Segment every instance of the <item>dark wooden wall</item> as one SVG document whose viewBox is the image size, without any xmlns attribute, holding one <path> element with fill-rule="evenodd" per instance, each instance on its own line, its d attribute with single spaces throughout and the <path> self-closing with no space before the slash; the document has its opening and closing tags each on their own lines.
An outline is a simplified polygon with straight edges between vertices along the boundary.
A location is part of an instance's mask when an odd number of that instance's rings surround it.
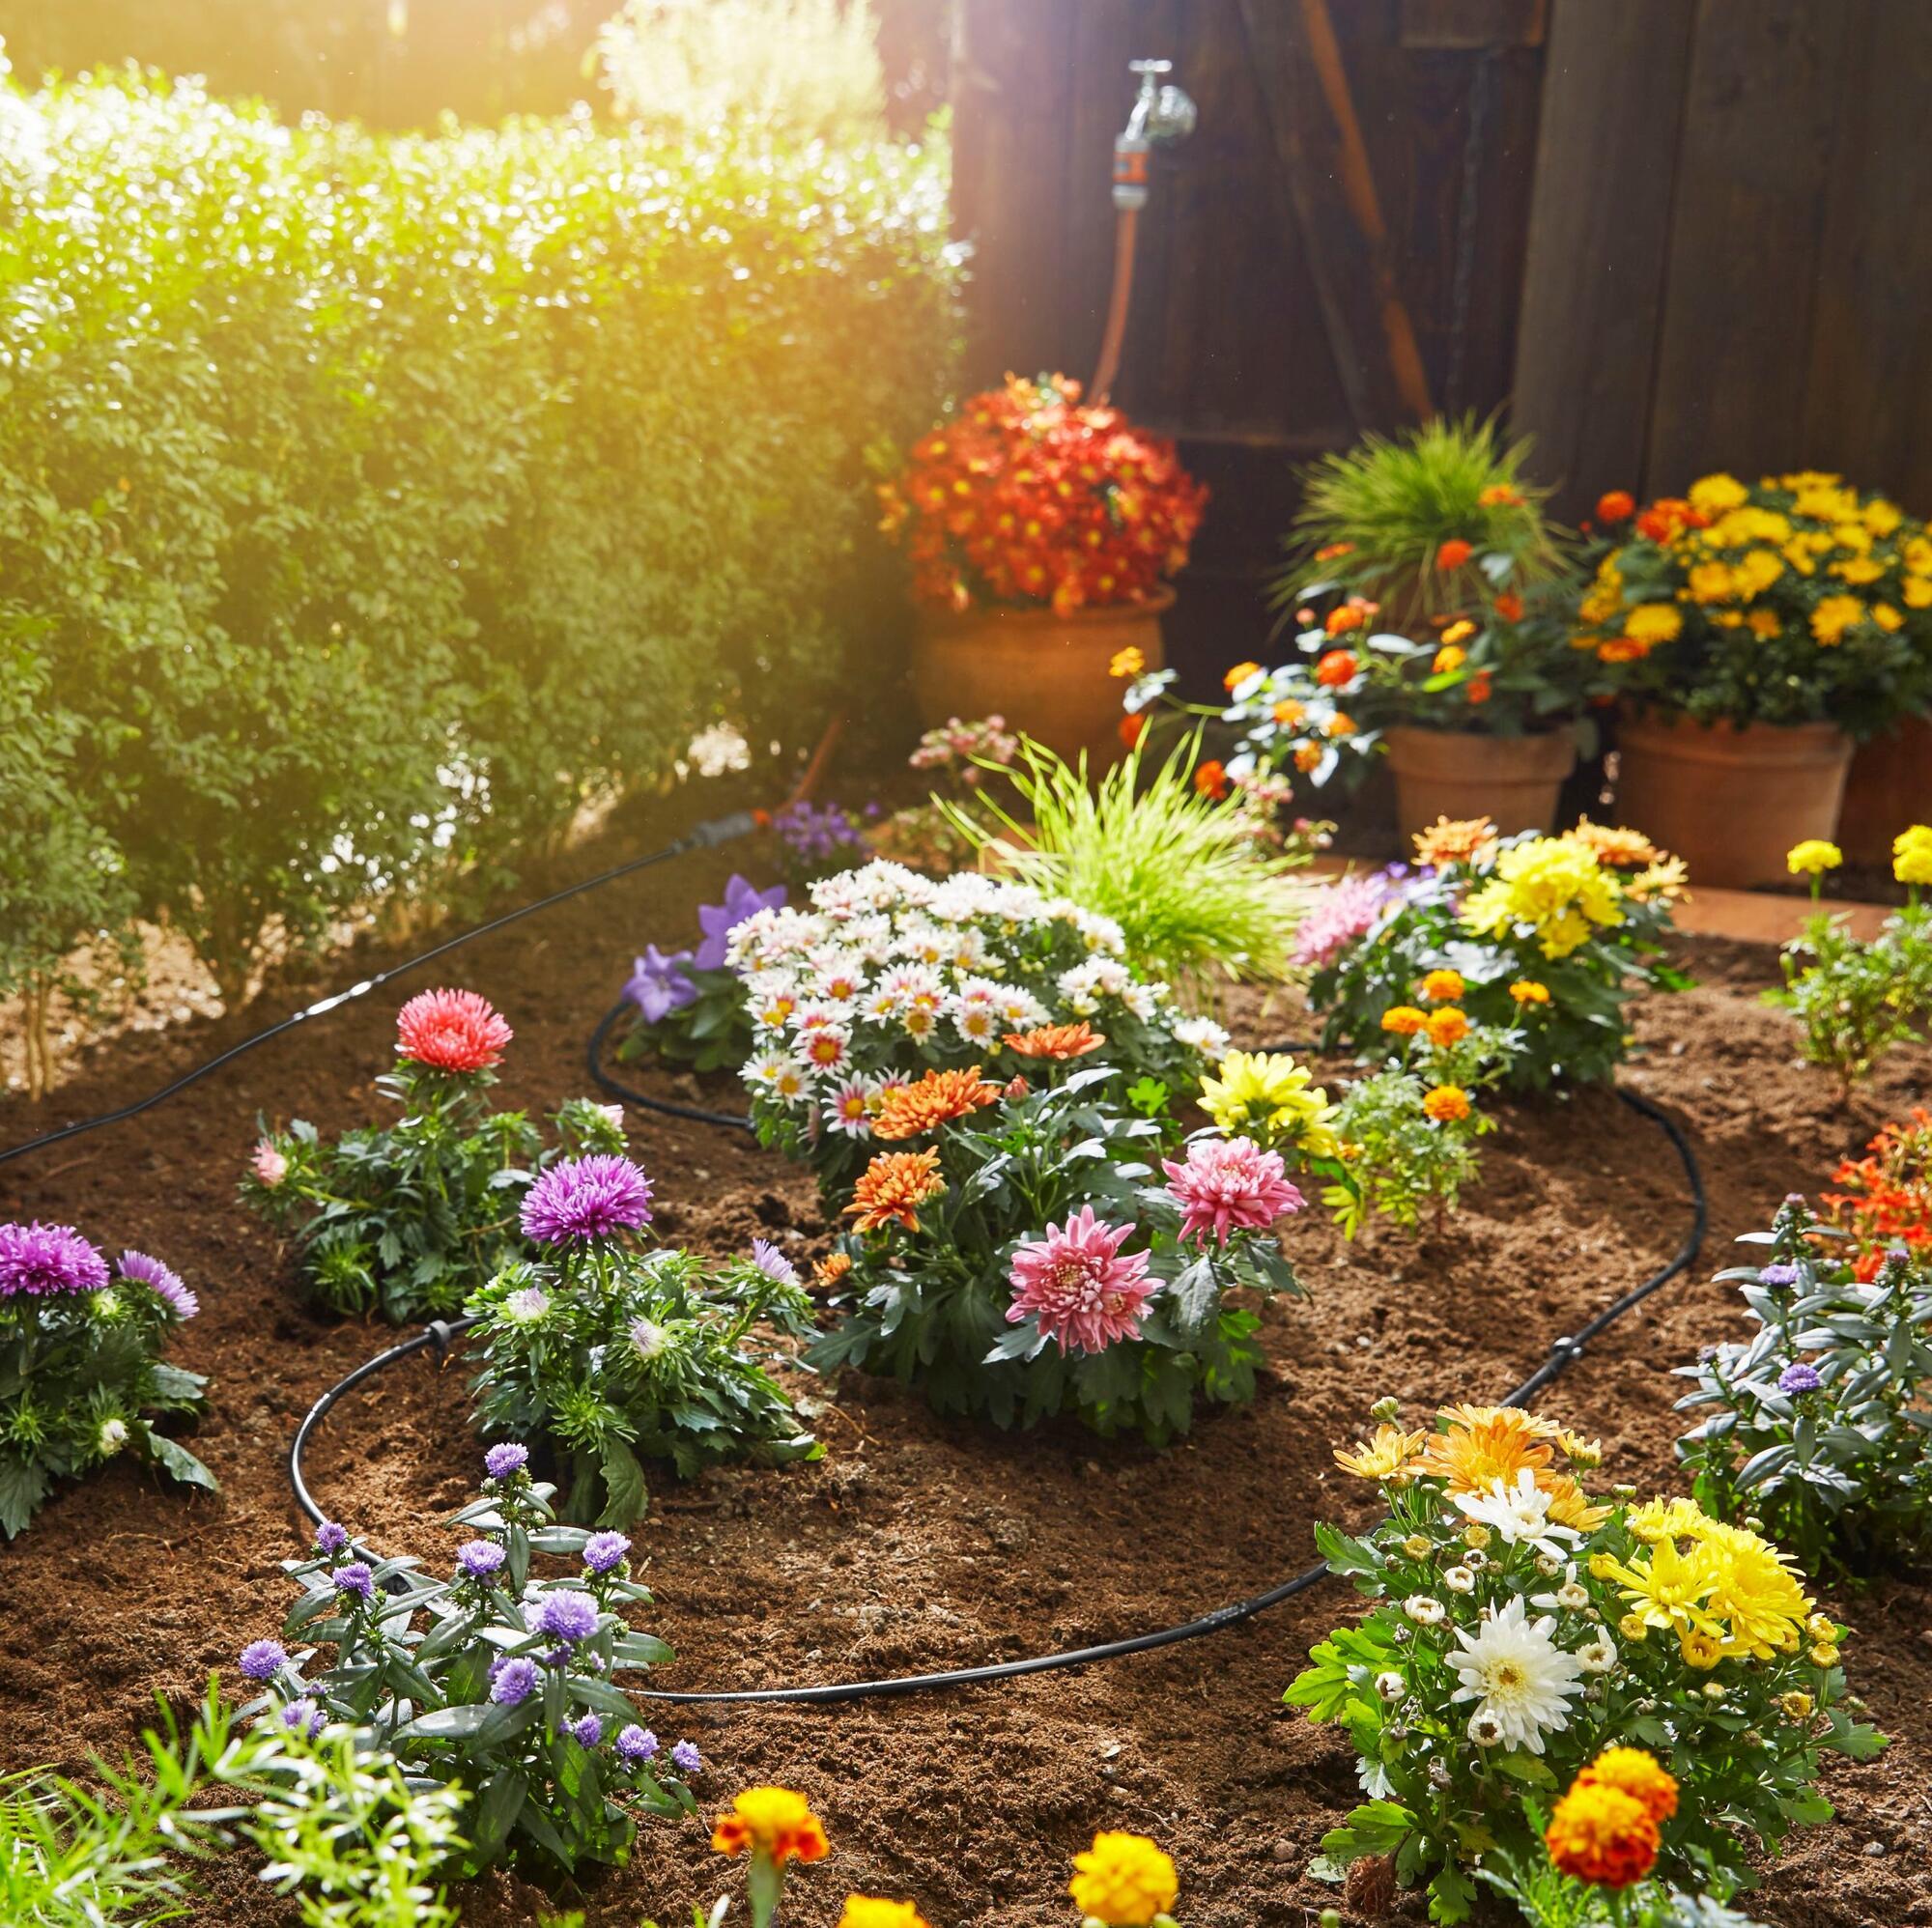
<svg viewBox="0 0 1932 1928">
<path fill-rule="evenodd" d="M 1537 438 L 1536 471 L 1577 515 L 1607 486 L 1668 492 L 1711 468 L 1835 467 L 1932 512 L 1932 0 L 959 0 L 953 72 L 957 226 L 975 243 L 970 368 L 989 381 L 1005 368 L 1092 371 L 1112 271 L 1109 150 L 1130 101 L 1129 57 L 1167 56 L 1202 108 L 1199 132 L 1157 157 L 1117 401 L 1170 434 L 1216 493 L 1174 628 L 1179 654 L 1198 686 L 1264 633 L 1260 587 L 1295 505 L 1295 465 L 1430 410 L 1503 410 Z"/>
</svg>

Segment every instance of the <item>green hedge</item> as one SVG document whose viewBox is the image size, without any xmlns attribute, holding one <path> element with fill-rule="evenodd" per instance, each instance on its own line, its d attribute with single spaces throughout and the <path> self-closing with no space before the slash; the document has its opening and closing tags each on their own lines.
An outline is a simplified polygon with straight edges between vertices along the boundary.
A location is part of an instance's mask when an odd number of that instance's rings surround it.
<svg viewBox="0 0 1932 1928">
<path fill-rule="evenodd" d="M 178 924 L 232 992 L 265 931 L 310 937 L 352 903 L 502 873 L 592 797 L 661 776 L 696 727 L 724 715 L 795 741 L 814 726 L 881 581 L 864 457 L 929 427 L 950 377 L 956 321 L 942 156 L 902 147 L 658 149 L 579 120 L 387 139 L 339 125 L 298 128 L 131 71 L 27 97 L 0 90 L 0 992 L 45 978 L 61 950 L 130 913 Z"/>
</svg>

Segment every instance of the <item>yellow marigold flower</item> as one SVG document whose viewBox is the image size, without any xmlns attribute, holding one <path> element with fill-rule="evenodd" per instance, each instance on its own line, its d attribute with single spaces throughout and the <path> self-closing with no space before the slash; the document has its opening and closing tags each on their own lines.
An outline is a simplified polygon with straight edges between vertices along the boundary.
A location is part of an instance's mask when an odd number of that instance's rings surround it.
<svg viewBox="0 0 1932 1928">
<path fill-rule="evenodd" d="M 1350 1449 L 1335 1448 L 1333 1454 L 1336 1463 L 1344 1470 L 1361 1478 L 1378 1481 L 1395 1479 L 1405 1474 L 1429 1436 L 1421 1432 L 1407 1432 L 1396 1425 L 1385 1423 L 1378 1426 L 1368 1442 L 1358 1442 Z"/>
<path fill-rule="evenodd" d="M 1109 674 L 1113 677 L 1122 679 L 1136 677 L 1144 672 L 1146 666 L 1145 654 L 1140 647 L 1130 645 L 1114 653 L 1109 662 Z"/>
<path fill-rule="evenodd" d="M 1897 881 L 1912 886 L 1932 885 L 1932 826 L 1914 825 L 1894 837 L 1892 848 L 1894 876 Z"/>
<path fill-rule="evenodd" d="M 1753 548 L 1746 553 L 1737 565 L 1734 575 L 1740 596 L 1750 598 L 1763 594 L 1784 575 L 1786 566 L 1783 557 L 1776 551 L 1765 548 Z"/>
<path fill-rule="evenodd" d="M 1510 994 L 1519 1006 L 1538 1005 L 1547 1007 L 1552 999 L 1548 986 L 1537 980 L 1520 979 L 1510 984 Z"/>
<path fill-rule="evenodd" d="M 1746 621 L 1752 634 L 1763 641 L 1778 638 L 1783 632 L 1783 621 L 1776 611 L 1763 608 L 1755 608 L 1747 612 Z"/>
<path fill-rule="evenodd" d="M 1445 674 L 1460 668 L 1467 660 L 1467 651 L 1454 644 L 1445 644 L 1436 650 L 1432 663 L 1433 673 Z"/>
<path fill-rule="evenodd" d="M 1551 960 L 1568 956 L 1588 940 L 1594 928 L 1612 926 L 1622 921 L 1621 889 L 1614 874 L 1605 869 L 1588 846 L 1570 837 L 1537 837 L 1501 853 L 1492 878 L 1468 896 L 1460 915 L 1463 925 L 1480 935 L 1504 937 L 1520 925 L 1536 938 L 1543 954 Z"/>
<path fill-rule="evenodd" d="M 1464 820 L 1452 820 L 1439 815 L 1435 824 L 1414 835 L 1413 841 L 1418 863 L 1438 868 L 1457 863 L 1481 861 L 1492 851 L 1498 839 L 1494 824 L 1488 816 Z"/>
<path fill-rule="evenodd" d="M 1440 641 L 1446 645 L 1457 645 L 1464 642 L 1477 632 L 1473 621 L 1463 618 L 1451 623 L 1441 634 Z M 1932 561 L 1928 561 L 1928 567 L 1932 567 Z"/>
<path fill-rule="evenodd" d="M 1871 547 L 1872 537 L 1861 522 L 1842 521 L 1833 525 L 1831 533 L 1833 546 L 1855 554 L 1865 554 Z"/>
<path fill-rule="evenodd" d="M 1904 581 L 1901 597 L 1909 609 L 1925 609 L 1932 606 L 1932 576 L 1922 575 L 1908 575 Z"/>
<path fill-rule="evenodd" d="M 1738 592 L 1730 568 L 1720 561 L 1707 561 L 1694 564 L 1689 573 L 1688 581 L 1691 599 L 1701 604 L 1722 603 L 1731 599 Z"/>
<path fill-rule="evenodd" d="M 1714 516 L 1746 503 L 1748 499 L 1748 492 L 1745 485 L 1732 475 L 1720 471 L 1701 478 L 1692 484 L 1687 495 L 1692 505 L 1710 515 Z"/>
<path fill-rule="evenodd" d="M 890 1142 L 914 1138 L 998 1101 L 1002 1087 L 982 1077 L 979 1064 L 970 1067 L 928 1070 L 919 1081 L 888 1090 L 881 1096 L 872 1130 L 879 1139 Z"/>
<path fill-rule="evenodd" d="M 1465 992 L 1465 983 L 1462 974 L 1450 969 L 1436 969 L 1426 974 L 1420 984 L 1421 995 L 1432 1002 L 1445 1003 L 1460 999 Z"/>
<path fill-rule="evenodd" d="M 1847 582 L 1858 585 L 1865 585 L 1882 580 L 1888 571 L 1883 563 L 1867 555 L 1853 557 L 1833 566 L 1832 573 Z"/>
<path fill-rule="evenodd" d="M 837 1928 L 930 1928 L 914 1904 L 849 1893 Z"/>
<path fill-rule="evenodd" d="M 1810 626 L 1813 636 L 1820 644 L 1830 646 L 1839 643 L 1846 630 L 1866 618 L 1865 605 L 1859 599 L 1846 593 L 1823 597 L 1811 613 Z"/>
<path fill-rule="evenodd" d="M 1287 1054 L 1255 1054 L 1234 1051 L 1222 1061 L 1217 1074 L 1202 1079 L 1201 1105 L 1226 1136 L 1259 1131 L 1289 1140 L 1312 1157 L 1333 1157 L 1339 1148 L 1332 1122 L 1335 1107 L 1328 1102 L 1324 1089 L 1311 1087 L 1309 1072 Z"/>
<path fill-rule="evenodd" d="M 1674 641 L 1682 632 L 1683 618 L 1680 610 L 1672 604 L 1652 602 L 1636 605 L 1625 616 L 1623 627 L 1626 634 L 1637 640 L 1653 645 Z"/>
<path fill-rule="evenodd" d="M 1644 1880 L 1654 1868 L 1660 1849 L 1659 1825 L 1640 1800 L 1615 1787 L 1583 1783 L 1580 1778 L 1556 1803 L 1544 1835 L 1551 1864 L 1564 1875 L 1597 1888 L 1618 1891 Z"/>
<path fill-rule="evenodd" d="M 1881 496 L 1873 496 L 1865 504 L 1861 512 L 1864 526 L 1875 536 L 1884 537 L 1895 531 L 1904 520 L 1903 512 L 1888 499 Z"/>
<path fill-rule="evenodd" d="M 1386 1008 L 1380 1020 L 1380 1029 L 1401 1036 L 1414 1035 L 1424 1030 L 1429 1016 L 1417 1007 L 1399 1005 Z"/>
<path fill-rule="evenodd" d="M 1639 1801 L 1654 1820 L 1660 1824 L 1676 1814 L 1679 1803 L 1679 1783 L 1648 1751 L 1625 1745 L 1613 1745 L 1600 1754 L 1577 1774 L 1575 1785 L 1605 1786 L 1614 1788 Z"/>
<path fill-rule="evenodd" d="M 717 1818 L 711 1843 L 716 1852 L 732 1857 L 751 1849 L 780 1866 L 792 1857 L 807 1863 L 822 1858 L 830 1850 L 823 1828 L 804 1795 L 782 1788 L 762 1785 L 738 1794 L 730 1810 Z"/>
<path fill-rule="evenodd" d="M 1427 1091 L 1422 1101 L 1423 1109 L 1429 1118 L 1438 1122 L 1453 1122 L 1467 1120 L 1471 1110 L 1470 1098 L 1463 1088 L 1452 1085 L 1441 1085 Z"/>
<path fill-rule="evenodd" d="M 1902 613 L 1891 604 L 1881 602 L 1873 604 L 1871 613 L 1872 619 L 1880 628 L 1888 633 L 1895 633 L 1904 626 L 1905 619 Z"/>
<path fill-rule="evenodd" d="M 1087 1918 L 1102 1923 L 1104 1928 L 1147 1928 L 1173 1908 L 1179 1892 L 1174 1860 L 1148 1837 L 1125 1832 L 1104 1830 L 1095 1834 L 1092 1849 L 1074 1857 L 1075 1875 L 1067 1891 Z"/>
<path fill-rule="evenodd" d="M 854 1230 L 865 1234 L 895 1222 L 911 1233 L 919 1230 L 917 1207 L 938 1196 L 946 1187 L 939 1171 L 939 1151 L 929 1148 L 919 1152 L 876 1153 L 855 1186 L 852 1202 L 844 1207 L 844 1215 L 854 1217 Z"/>
<path fill-rule="evenodd" d="M 1840 866 L 1843 862 L 1843 853 L 1836 844 L 1825 839 L 1809 838 L 1800 841 L 1787 852 L 1787 868 L 1791 875 L 1818 875 Z"/>
<path fill-rule="evenodd" d="M 1230 667 L 1224 676 L 1224 687 L 1231 692 L 1249 677 L 1261 673 L 1263 666 L 1251 661 L 1245 661 Z"/>
<path fill-rule="evenodd" d="M 1429 1014 L 1426 1027 L 1430 1042 L 1439 1049 L 1448 1049 L 1461 1042 L 1468 1035 L 1471 1026 L 1466 1013 L 1458 1007 L 1444 1007 Z"/>
</svg>

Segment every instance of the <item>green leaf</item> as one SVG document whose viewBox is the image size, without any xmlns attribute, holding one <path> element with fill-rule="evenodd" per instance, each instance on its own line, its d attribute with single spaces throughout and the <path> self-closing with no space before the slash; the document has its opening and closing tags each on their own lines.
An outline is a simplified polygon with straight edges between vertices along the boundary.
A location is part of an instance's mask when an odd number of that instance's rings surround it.
<svg viewBox="0 0 1932 1928">
<path fill-rule="evenodd" d="M 180 1482 L 211 1490 L 218 1490 L 215 1477 L 197 1457 L 179 1443 L 149 1428 L 146 1433 L 148 1447 L 154 1458 L 171 1477 Z"/>
<path fill-rule="evenodd" d="M 1317 1522 L 1314 1531 L 1317 1547 L 1327 1563 L 1331 1573 L 1339 1576 L 1350 1574 L 1376 1574 L 1381 1572 L 1385 1563 L 1370 1544 L 1348 1535 L 1327 1522 Z"/>
</svg>

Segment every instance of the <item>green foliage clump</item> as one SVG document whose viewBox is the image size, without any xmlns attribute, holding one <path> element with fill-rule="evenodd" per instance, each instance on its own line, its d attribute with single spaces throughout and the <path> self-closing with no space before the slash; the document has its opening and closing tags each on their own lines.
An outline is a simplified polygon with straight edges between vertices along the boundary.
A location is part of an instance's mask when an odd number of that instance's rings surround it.
<svg viewBox="0 0 1932 1928">
<path fill-rule="evenodd" d="M 1922 1037 L 1932 1017 L 1932 908 L 1914 903 L 1887 918 L 1878 936 L 1867 943 L 1854 935 L 1845 917 L 1819 912 L 1807 919 L 1801 933 L 1783 947 L 1780 957 L 1785 984 L 1765 994 L 1768 1001 L 1792 1010 L 1800 1028 L 1804 1059 L 1833 1071 L 1846 1096 L 1893 1046 Z"/>
<path fill-rule="evenodd" d="M 318 941 L 351 908 L 499 882 L 512 861 L 562 832 L 584 803 L 665 774 L 695 729 L 729 712 L 756 736 L 810 732 L 868 604 L 867 451 L 923 429 L 943 397 L 954 327 L 943 166 L 935 153 L 880 141 L 837 149 L 751 136 L 662 144 L 575 119 L 384 139 L 349 126 L 278 127 L 266 112 L 132 72 L 0 96 L 0 720 L 59 698 L 36 725 L 0 728 L 0 776 L 32 806 L 0 823 L 0 891 L 9 893 L 0 994 L 41 983 L 78 941 L 142 915 L 183 931 L 233 999 L 265 948 Z M 61 862 L 42 869 L 41 820 L 71 818 Z"/>
</svg>

